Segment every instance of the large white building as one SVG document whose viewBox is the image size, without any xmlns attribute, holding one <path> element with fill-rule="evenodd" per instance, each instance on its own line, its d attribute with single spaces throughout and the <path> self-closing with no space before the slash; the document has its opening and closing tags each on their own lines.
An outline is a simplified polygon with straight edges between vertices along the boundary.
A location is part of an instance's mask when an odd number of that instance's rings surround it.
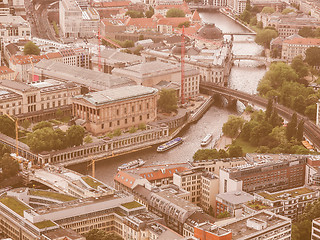
<svg viewBox="0 0 320 240">
<path fill-rule="evenodd" d="M 98 34 L 98 28 L 100 21 L 100 17 L 98 12 L 94 8 L 90 7 L 89 2 L 85 0 L 84 1 L 76 0 L 63 0 L 59 2 L 59 16 L 61 32 L 63 37 L 68 38 L 72 38 L 93 37 Z"/>
</svg>

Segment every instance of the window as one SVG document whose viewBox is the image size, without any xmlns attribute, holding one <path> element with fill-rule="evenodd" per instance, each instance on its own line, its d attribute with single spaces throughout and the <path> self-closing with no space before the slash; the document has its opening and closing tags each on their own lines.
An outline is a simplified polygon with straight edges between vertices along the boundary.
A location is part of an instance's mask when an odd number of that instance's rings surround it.
<svg viewBox="0 0 320 240">
<path fill-rule="evenodd" d="M 147 109 L 149 109 L 149 103 L 147 103 Z"/>
<path fill-rule="evenodd" d="M 119 127 L 120 123 L 120 120 L 117 120 L 117 124 Z"/>
<path fill-rule="evenodd" d="M 109 122 L 109 126 L 111 129 L 112 125 L 112 122 Z"/>
<path fill-rule="evenodd" d="M 125 119 L 125 124 L 127 124 L 127 119 Z"/>
<path fill-rule="evenodd" d="M 142 116 L 141 114 L 139 118 L 140 120 L 141 122 L 142 120 Z"/>
<path fill-rule="evenodd" d="M 119 109 L 117 109 L 116 112 L 117 115 L 119 115 Z"/>
<path fill-rule="evenodd" d="M 149 113 L 148 115 L 147 113 L 147 119 L 151 118 L 150 117 Z"/>
<path fill-rule="evenodd" d="M 132 122 L 135 122 L 135 117 L 132 117 Z"/>
<path fill-rule="evenodd" d="M 104 124 L 101 124 L 101 129 L 104 129 Z"/>
<path fill-rule="evenodd" d="M 134 112 L 134 106 L 132 106 L 132 112 Z"/>
</svg>

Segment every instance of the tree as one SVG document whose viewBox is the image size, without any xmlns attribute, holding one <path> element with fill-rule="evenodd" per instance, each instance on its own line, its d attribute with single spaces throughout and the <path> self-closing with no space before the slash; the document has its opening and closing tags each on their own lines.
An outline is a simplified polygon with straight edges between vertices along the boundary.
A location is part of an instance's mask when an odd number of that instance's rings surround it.
<svg viewBox="0 0 320 240">
<path fill-rule="evenodd" d="M 136 129 L 134 126 L 130 128 L 129 133 L 135 133 L 137 131 L 137 127 Z"/>
<path fill-rule="evenodd" d="M 154 14 L 154 10 L 150 5 L 148 12 L 147 10 L 145 14 L 147 18 L 151 18 Z"/>
<path fill-rule="evenodd" d="M 141 130 L 146 130 L 146 124 L 145 123 L 141 123 L 138 125 L 138 129 Z"/>
<path fill-rule="evenodd" d="M 251 18 L 251 14 L 248 10 L 244 10 L 240 16 L 240 19 L 245 22 L 248 23 L 249 23 Z"/>
<path fill-rule="evenodd" d="M 113 136 L 120 136 L 122 133 L 121 129 L 117 128 L 119 129 L 115 129 L 113 133 Z"/>
<path fill-rule="evenodd" d="M 282 117 L 279 116 L 276 109 L 274 109 L 271 115 L 269 122 L 272 126 L 273 128 L 278 126 L 282 126 L 283 125 L 283 121 L 284 121 Z"/>
<path fill-rule="evenodd" d="M 320 66 L 320 48 L 318 47 L 311 47 L 306 50 L 306 56 L 305 61 L 311 66 Z"/>
<path fill-rule="evenodd" d="M 66 135 L 69 146 L 78 146 L 82 144 L 83 143 L 83 139 L 85 134 L 85 131 L 83 127 L 77 125 L 73 125 L 67 130 Z"/>
<path fill-rule="evenodd" d="M 34 126 L 33 126 L 32 130 L 33 132 L 39 129 L 46 128 L 52 128 L 52 124 L 50 122 L 44 121 L 42 121 L 38 123 Z"/>
<path fill-rule="evenodd" d="M 0 132 L 10 137 L 14 138 L 15 136 L 15 122 L 13 121 L 8 117 L 4 115 L 1 115 L 0 118 Z"/>
<path fill-rule="evenodd" d="M 260 145 L 265 137 L 269 135 L 270 132 L 271 134 L 273 127 L 272 129 L 272 125 L 265 121 L 259 122 L 259 125 L 258 125 L 252 129 L 252 131 L 250 135 L 250 140 L 249 138 L 250 143 L 254 146 L 256 146 Z"/>
<path fill-rule="evenodd" d="M 246 6 L 245 10 L 249 11 L 249 13 L 252 9 L 251 5 L 250 0 L 247 0 L 246 2 Z"/>
<path fill-rule="evenodd" d="M 25 119 L 20 125 L 21 126 L 25 129 L 28 129 L 29 128 L 31 124 L 30 121 Z"/>
<path fill-rule="evenodd" d="M 91 136 L 89 135 L 87 135 L 84 139 L 83 141 L 86 143 L 92 143 L 93 141 Z"/>
<path fill-rule="evenodd" d="M 277 31 L 269 29 L 264 29 L 257 33 L 255 40 L 255 42 L 267 48 L 270 48 L 270 43 L 272 39 L 277 37 L 278 35 Z"/>
<path fill-rule="evenodd" d="M 309 119 L 313 120 L 317 119 L 316 118 L 317 107 L 316 104 L 312 104 L 312 105 L 307 106 L 304 113 Z"/>
<path fill-rule="evenodd" d="M 265 112 L 266 120 L 267 120 L 271 117 L 273 110 L 273 100 L 270 98 L 269 97 L 267 107 Z"/>
<path fill-rule="evenodd" d="M 129 48 L 134 47 L 134 42 L 130 40 L 126 40 L 120 45 L 124 48 Z"/>
<path fill-rule="evenodd" d="M 291 64 L 291 68 L 294 69 L 297 74 L 298 74 L 299 78 L 303 78 L 307 76 L 309 72 L 308 69 L 308 68 L 303 61 L 302 56 L 300 55 L 297 56 L 293 58 L 295 59 L 293 59 Z"/>
<path fill-rule="evenodd" d="M 261 12 L 261 13 L 270 14 L 274 13 L 275 11 L 275 9 L 271 7 L 264 7 Z"/>
<path fill-rule="evenodd" d="M 36 45 L 31 41 L 27 42 L 24 46 L 24 55 L 40 55 L 40 50 L 38 46 Z"/>
<path fill-rule="evenodd" d="M 114 233 L 107 233 L 106 231 L 99 229 L 93 229 L 88 232 L 89 233 L 84 234 L 87 240 L 123 240 L 123 238 L 118 235 Z"/>
<path fill-rule="evenodd" d="M 177 26 L 180 28 L 182 28 L 184 26 L 186 28 L 190 26 L 190 21 L 186 21 L 181 23 Z"/>
<path fill-rule="evenodd" d="M 159 108 L 160 109 L 165 112 L 169 112 L 176 111 L 177 109 L 177 98 L 176 91 L 172 89 L 162 89 L 160 92 L 160 97 L 157 103 L 157 104 Z"/>
<path fill-rule="evenodd" d="M 304 121 L 302 120 L 300 120 L 299 124 L 298 124 L 296 136 L 297 140 L 301 142 L 303 139 L 304 125 Z"/>
<path fill-rule="evenodd" d="M 301 36 L 307 38 L 312 38 L 316 35 L 315 34 L 312 28 L 310 27 L 304 27 L 300 29 L 298 33 Z"/>
<path fill-rule="evenodd" d="M 4 178 L 8 178 L 16 175 L 19 171 L 19 163 L 15 159 L 11 157 L 9 153 L 5 153 L 2 157 L 1 160 L 0 165 L 2 169 L 2 175 Z"/>
<path fill-rule="evenodd" d="M 144 16 L 143 12 L 139 11 L 132 10 L 128 10 L 125 14 L 126 16 L 130 16 L 132 18 L 143 18 Z"/>
<path fill-rule="evenodd" d="M 257 23 L 257 17 L 255 16 L 251 18 L 250 21 L 250 25 L 254 26 L 257 25 L 258 21 Z"/>
<path fill-rule="evenodd" d="M 264 28 L 263 27 L 263 25 L 262 21 L 258 21 L 257 23 L 257 27 L 260 29 Z"/>
<path fill-rule="evenodd" d="M 287 14 L 295 11 L 295 10 L 291 8 L 287 8 L 283 10 L 282 13 L 282 14 L 286 15 Z"/>
<path fill-rule="evenodd" d="M 64 114 L 62 110 L 59 108 L 58 110 L 57 108 L 55 115 L 57 118 L 58 119 L 62 119 Z"/>
<path fill-rule="evenodd" d="M 297 114 L 295 113 L 293 113 L 291 119 L 290 123 L 289 121 L 287 125 L 286 132 L 287 140 L 290 141 L 292 137 L 295 137 L 296 136 L 297 128 L 296 130 L 297 126 Z"/>
<path fill-rule="evenodd" d="M 222 130 L 224 135 L 225 135 L 228 137 L 232 137 L 232 138 L 236 137 L 239 132 L 242 128 L 243 125 L 245 121 L 243 118 L 237 116 L 231 115 L 228 117 L 228 121 L 225 123 L 224 124 Z"/>
<path fill-rule="evenodd" d="M 171 9 L 167 11 L 166 16 L 167 18 L 174 17 L 185 17 L 185 14 L 183 10 L 175 8 L 171 8 Z"/>
<path fill-rule="evenodd" d="M 249 141 L 251 134 L 252 130 L 257 126 L 260 124 L 257 121 L 253 120 L 250 121 L 245 123 L 242 129 L 240 137 L 241 136 L 245 141 Z"/>
<path fill-rule="evenodd" d="M 243 151 L 241 146 L 233 145 L 231 145 L 231 147 L 230 145 L 228 149 L 229 153 L 229 157 L 242 157 L 243 155 Z"/>
<path fill-rule="evenodd" d="M 230 213 L 228 211 L 224 211 L 226 212 L 223 212 L 217 215 L 217 218 L 220 219 L 230 217 Z"/>
<path fill-rule="evenodd" d="M 306 108 L 305 99 L 302 95 L 300 95 L 294 98 L 294 99 L 292 108 L 296 111 L 303 114 L 304 113 Z"/>
</svg>

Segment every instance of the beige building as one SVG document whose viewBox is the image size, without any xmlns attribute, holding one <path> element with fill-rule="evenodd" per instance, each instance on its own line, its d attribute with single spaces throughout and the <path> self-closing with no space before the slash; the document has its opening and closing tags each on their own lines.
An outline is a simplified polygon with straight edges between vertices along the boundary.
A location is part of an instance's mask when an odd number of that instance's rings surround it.
<svg viewBox="0 0 320 240">
<path fill-rule="evenodd" d="M 283 60 L 290 62 L 292 61 L 294 57 L 300 55 L 304 58 L 305 58 L 305 54 L 307 49 L 311 47 L 320 47 L 320 39 L 312 38 L 301 38 L 297 37 L 299 38 L 287 39 L 289 40 L 284 40 L 282 46 L 282 55 L 281 55 Z"/>
<path fill-rule="evenodd" d="M 2 80 L 0 86 L 1 91 L 0 94 L 0 112 L 16 116 L 21 120 L 27 119 L 31 122 L 54 118 L 57 110 L 60 109 L 66 113 L 71 113 L 71 97 L 80 94 L 81 90 L 80 86 L 73 83 L 63 83 L 50 79 L 41 82 L 37 82 L 30 84 L 7 80 Z"/>
<path fill-rule="evenodd" d="M 3 80 L 14 80 L 14 71 L 11 69 L 5 66 L 0 66 L 0 79 Z"/>
<path fill-rule="evenodd" d="M 153 87 L 162 81 L 170 82 L 174 82 L 181 85 L 181 67 L 178 65 L 176 65 L 159 61 L 152 61 L 150 62 L 142 63 L 127 67 L 123 68 L 117 68 L 112 70 L 112 74 L 129 78 L 135 81 L 139 85 Z M 199 94 L 199 85 L 200 79 L 199 70 L 185 65 L 184 86 L 184 96 L 186 99 L 194 97 Z M 179 95 L 181 95 L 181 89 Z"/>
<path fill-rule="evenodd" d="M 102 134 L 118 129 L 127 129 L 138 126 L 139 124 L 151 122 L 155 120 L 157 116 L 157 98 L 158 90 L 153 88 L 138 85 L 134 86 L 130 86 L 90 93 L 85 95 L 79 95 L 73 98 L 73 116 L 86 121 L 86 129 L 90 131 L 94 134 Z"/>
</svg>

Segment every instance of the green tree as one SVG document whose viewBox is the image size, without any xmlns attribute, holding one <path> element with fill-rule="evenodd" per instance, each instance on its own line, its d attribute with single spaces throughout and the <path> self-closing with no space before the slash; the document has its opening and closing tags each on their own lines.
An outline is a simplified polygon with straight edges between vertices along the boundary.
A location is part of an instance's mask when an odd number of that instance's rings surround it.
<svg viewBox="0 0 320 240">
<path fill-rule="evenodd" d="M 182 28 L 184 26 L 186 28 L 190 26 L 190 21 L 186 21 L 181 23 L 177 26 L 180 28 Z"/>
<path fill-rule="evenodd" d="M 5 115 L 1 115 L 0 118 L 0 132 L 10 137 L 14 138 L 15 136 L 15 122 L 10 119 L 10 118 Z"/>
<path fill-rule="evenodd" d="M 272 39 L 277 37 L 278 35 L 277 31 L 269 29 L 264 29 L 257 33 L 255 40 L 255 42 L 267 48 L 270 48 L 270 43 Z"/>
<path fill-rule="evenodd" d="M 247 23 L 249 23 L 251 18 L 251 14 L 248 10 L 245 10 L 241 13 L 240 18 L 241 20 Z"/>
<path fill-rule="evenodd" d="M 239 117 L 234 115 L 230 115 L 228 118 L 228 121 L 225 123 L 224 124 L 222 128 L 223 134 L 227 136 L 228 137 L 236 137 L 239 132 L 242 128 L 243 125 L 245 121 L 242 117 Z"/>
<path fill-rule="evenodd" d="M 139 41 L 142 40 L 144 40 L 144 36 L 145 35 L 141 34 L 139 36 Z"/>
<path fill-rule="evenodd" d="M 113 136 L 120 136 L 122 133 L 121 129 L 117 128 L 119 129 L 115 129 L 113 133 Z"/>
<path fill-rule="evenodd" d="M 154 14 L 154 10 L 150 5 L 148 12 L 147 10 L 145 14 L 147 18 L 151 18 Z"/>
<path fill-rule="evenodd" d="M 243 151 L 241 146 L 234 145 L 230 145 L 232 146 L 229 146 L 228 150 L 229 154 L 229 157 L 239 157 L 243 156 Z"/>
<path fill-rule="evenodd" d="M 274 13 L 275 11 L 275 9 L 271 7 L 264 7 L 261 12 L 261 13 L 270 14 Z"/>
<path fill-rule="evenodd" d="M 256 26 L 258 22 L 257 21 L 257 17 L 255 16 L 251 18 L 250 21 L 250 25 L 255 26 Z"/>
<path fill-rule="evenodd" d="M 143 18 L 144 16 L 143 12 L 139 11 L 132 10 L 128 10 L 125 14 L 126 16 L 130 16 L 132 18 Z"/>
<path fill-rule="evenodd" d="M 303 78 L 307 76 L 309 72 L 308 69 L 308 68 L 305 64 L 301 55 L 298 55 L 293 59 L 291 64 L 291 68 L 298 74 L 299 78 Z"/>
<path fill-rule="evenodd" d="M 226 212 L 223 212 L 217 215 L 217 218 L 220 219 L 230 217 L 230 213 L 228 211 L 224 211 Z"/>
<path fill-rule="evenodd" d="M 297 139 L 300 143 L 303 139 L 304 125 L 304 121 L 302 120 L 300 120 L 299 124 L 298 124 L 296 136 Z"/>
<path fill-rule="evenodd" d="M 224 149 L 220 149 L 218 152 L 219 156 L 217 157 L 222 158 L 228 158 L 228 154 Z"/>
<path fill-rule="evenodd" d="M 57 109 L 55 114 L 57 119 L 61 119 L 60 120 L 62 119 L 64 114 L 63 112 L 60 108 L 58 109 Z"/>
<path fill-rule="evenodd" d="M 219 157 L 219 152 L 215 149 L 198 149 L 194 155 L 193 154 L 193 158 L 195 161 L 200 160 L 201 160 L 218 159 Z"/>
<path fill-rule="evenodd" d="M 303 114 L 304 113 L 306 108 L 305 99 L 302 95 L 300 95 L 294 98 L 294 99 L 292 108 L 296 111 Z"/>
<path fill-rule="evenodd" d="M 82 144 L 83 143 L 83 139 L 85 134 L 85 131 L 83 127 L 77 125 L 73 125 L 67 130 L 66 135 L 69 146 L 78 146 Z"/>
<path fill-rule="evenodd" d="M 304 27 L 300 29 L 298 33 L 301 36 L 307 38 L 312 38 L 316 35 L 315 34 L 312 28 L 310 27 Z"/>
<path fill-rule="evenodd" d="M 265 113 L 266 120 L 267 120 L 271 117 L 273 110 L 273 100 L 269 98 L 268 101 L 268 102 Z"/>
<path fill-rule="evenodd" d="M 121 46 L 124 48 L 129 48 L 134 47 L 134 42 L 130 40 L 125 40 L 122 44 L 121 42 Z"/>
<path fill-rule="evenodd" d="M 251 134 L 252 130 L 257 126 L 260 124 L 257 121 L 253 120 L 250 121 L 245 123 L 242 129 L 240 137 L 247 141 L 249 141 Z"/>
<path fill-rule="evenodd" d="M 258 124 L 260 125 L 258 125 L 252 129 L 252 131 L 250 135 L 250 140 L 249 138 L 250 143 L 254 146 L 259 146 L 265 137 L 269 135 L 270 132 L 271 134 L 273 127 L 272 129 L 272 125 L 265 121 L 263 121 Z"/>
<path fill-rule="evenodd" d="M 289 121 L 287 125 L 286 132 L 287 140 L 290 141 L 292 137 L 295 137 L 297 132 L 297 114 L 295 113 L 293 113 L 291 118 L 290 123 Z"/>
<path fill-rule="evenodd" d="M 316 114 L 317 108 L 316 104 L 312 104 L 312 105 L 307 106 L 305 110 L 305 113 L 304 113 L 308 118 L 312 120 L 316 120 Z"/>
<path fill-rule="evenodd" d="M 257 23 L 257 27 L 260 29 L 264 28 L 263 27 L 263 25 L 262 21 L 258 21 Z"/>
<path fill-rule="evenodd" d="M 44 121 L 42 121 L 38 123 L 34 126 L 33 125 L 32 131 L 35 131 L 39 129 L 46 128 L 52 128 L 52 124 L 50 122 Z"/>
<path fill-rule="evenodd" d="M 287 8 L 283 10 L 282 13 L 282 14 L 286 15 L 287 14 L 295 11 L 295 10 L 291 8 Z"/>
<path fill-rule="evenodd" d="M 25 129 L 28 129 L 29 128 L 31 124 L 30 121 L 25 119 L 20 125 L 21 126 Z"/>
<path fill-rule="evenodd" d="M 135 133 L 137 131 L 137 127 L 136 129 L 134 126 L 130 128 L 129 133 Z"/>
<path fill-rule="evenodd" d="M 274 109 L 271 115 L 269 122 L 272 126 L 273 128 L 278 126 L 282 126 L 283 125 L 283 121 L 284 121 L 282 117 L 279 116 L 276 109 Z"/>
<path fill-rule="evenodd" d="M 159 108 L 160 109 L 165 112 L 169 112 L 176 111 L 177 109 L 177 98 L 176 91 L 172 89 L 164 89 L 160 91 L 160 97 L 157 103 L 157 104 Z"/>
<path fill-rule="evenodd" d="M 92 137 L 89 135 L 87 135 L 84 139 L 83 141 L 86 143 L 92 143 L 93 141 Z"/>
<path fill-rule="evenodd" d="M 0 165 L 2 169 L 2 175 L 4 178 L 8 178 L 16 175 L 19 171 L 19 163 L 15 159 L 11 157 L 9 153 L 5 153 L 2 157 L 1 160 Z"/>
<path fill-rule="evenodd" d="M 249 13 L 252 9 L 251 5 L 250 0 L 247 0 L 246 2 L 246 6 L 245 10 L 249 11 Z"/>
<path fill-rule="evenodd" d="M 185 17 L 185 14 L 183 10 L 175 8 L 171 8 L 171 9 L 167 11 L 166 16 L 167 18 L 176 17 Z"/>
<path fill-rule="evenodd" d="M 146 130 L 146 124 L 145 123 L 141 123 L 138 125 L 138 129 L 141 130 Z"/>
<path fill-rule="evenodd" d="M 320 48 L 318 47 L 311 47 L 306 50 L 306 56 L 305 61 L 311 66 L 320 66 Z"/>
<path fill-rule="evenodd" d="M 89 233 L 84 234 L 87 240 L 123 240 L 123 238 L 118 235 L 114 233 L 107 233 L 106 231 L 99 229 L 93 229 L 88 232 Z"/>
<path fill-rule="evenodd" d="M 27 42 L 24 46 L 24 55 L 40 55 L 40 50 L 38 46 L 36 45 L 31 41 Z"/>
</svg>

